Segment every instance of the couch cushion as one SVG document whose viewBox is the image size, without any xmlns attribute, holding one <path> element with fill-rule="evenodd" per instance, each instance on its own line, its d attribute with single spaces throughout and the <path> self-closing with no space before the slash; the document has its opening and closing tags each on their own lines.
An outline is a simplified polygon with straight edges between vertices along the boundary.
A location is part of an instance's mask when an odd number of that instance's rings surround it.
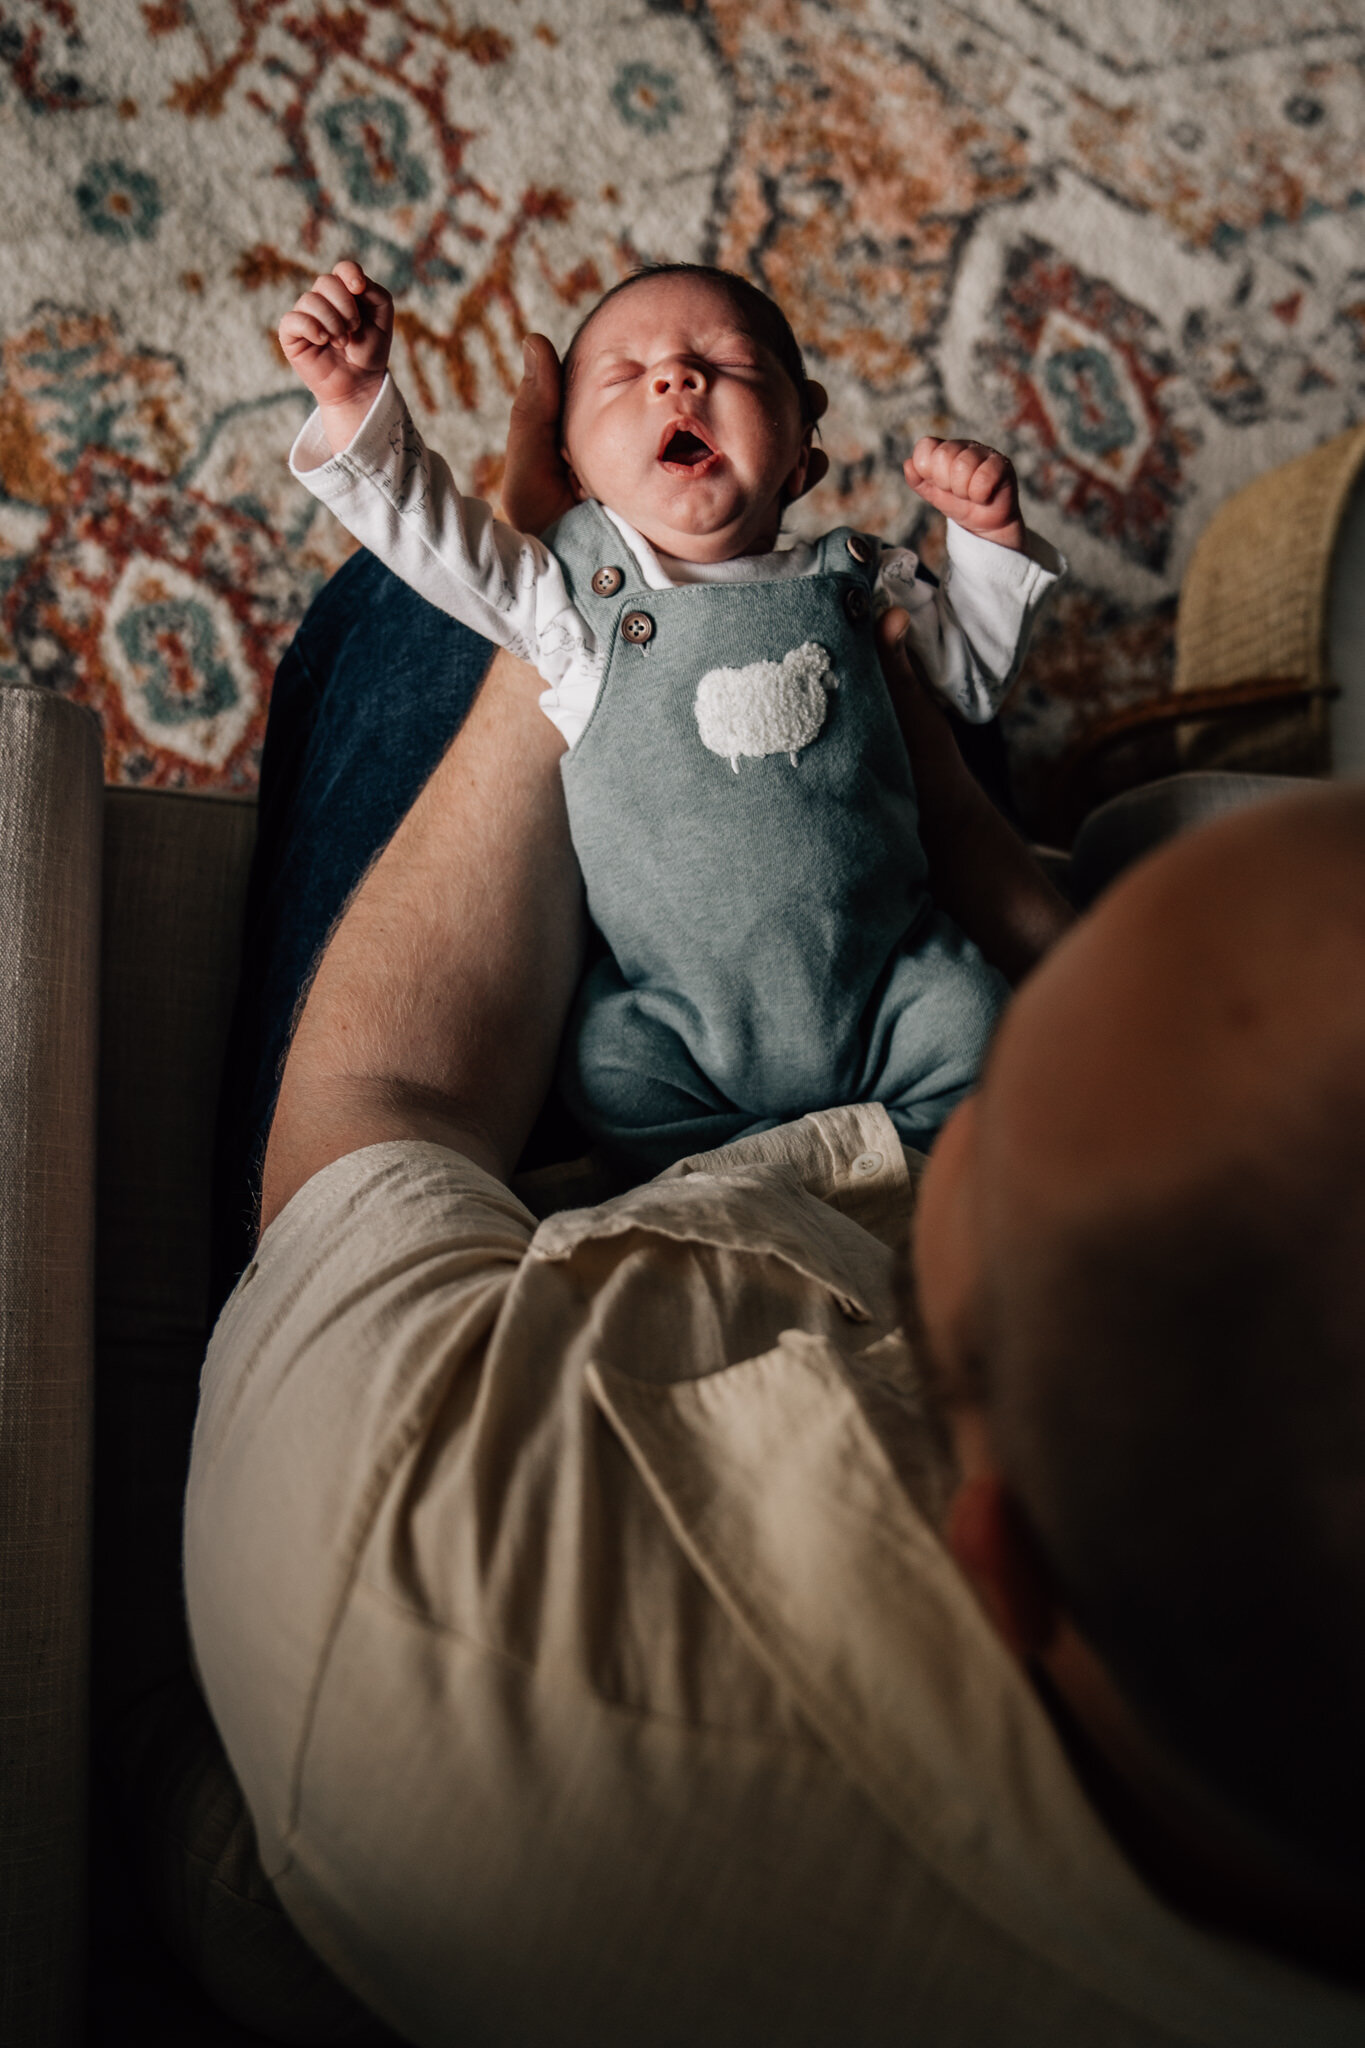
<svg viewBox="0 0 1365 2048">
<path fill-rule="evenodd" d="M 124 1703 L 183 1668 L 186 1655 L 179 1568 L 181 1505 L 200 1366 L 207 1337 L 209 1198 L 216 1094 L 233 993 L 255 813 L 250 801 L 112 788 L 106 795 L 100 1050 L 97 1278 L 96 1704 L 101 1724 Z"/>
<path fill-rule="evenodd" d="M 136 1870 L 144 1903 L 165 1945 L 238 2028 L 213 2038 L 345 2043 L 388 2039 L 296 1935 L 259 1868 L 250 1818 L 190 1669 L 180 1569 L 182 1503 L 201 1364 L 208 1336 L 211 1166 L 219 1082 L 236 980 L 255 819 L 254 803 L 231 798 L 111 788 L 106 792 L 98 1171 L 95 1654 L 97 1744 L 118 1839 L 102 1844 L 103 1866 Z M 96 2010 L 104 2023 L 135 2036 L 171 1985 L 126 1974 L 97 1985 Z"/>
<path fill-rule="evenodd" d="M 101 759 L 99 728 L 90 713 L 42 688 L 0 687 L 0 1371 L 0 1978 L 0 2040 L 40 2048 L 75 2039 L 79 2027 L 85 1827 L 93 1212 Z"/>
</svg>

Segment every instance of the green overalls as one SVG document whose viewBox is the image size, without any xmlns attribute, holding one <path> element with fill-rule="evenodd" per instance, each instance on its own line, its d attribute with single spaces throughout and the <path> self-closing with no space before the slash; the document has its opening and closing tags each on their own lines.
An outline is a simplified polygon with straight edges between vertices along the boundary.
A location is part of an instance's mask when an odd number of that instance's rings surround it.
<svg viewBox="0 0 1365 2048">
<path fill-rule="evenodd" d="M 814 574 L 786 579 L 649 590 L 619 533 L 595 503 L 583 503 L 544 536 L 563 566 L 571 599 L 611 654 L 590 723 L 561 765 L 569 818 L 593 920 L 611 950 L 588 971 L 568 1026 L 560 1077 L 566 1100 L 593 1137 L 635 1165 L 656 1171 L 680 1158 L 826 1106 L 881 1100 L 908 1142 L 925 1147 L 975 1078 L 1007 984 L 929 899 L 910 764 L 876 656 L 872 621 L 877 545 L 843 528 L 821 540 Z"/>
</svg>

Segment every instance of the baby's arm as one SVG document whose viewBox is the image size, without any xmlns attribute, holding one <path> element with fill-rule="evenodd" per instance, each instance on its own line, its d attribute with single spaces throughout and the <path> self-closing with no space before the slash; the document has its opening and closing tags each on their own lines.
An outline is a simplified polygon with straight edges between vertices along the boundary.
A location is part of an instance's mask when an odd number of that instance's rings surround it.
<svg viewBox="0 0 1365 2048">
<path fill-rule="evenodd" d="M 393 299 L 348 258 L 318 280 L 281 322 L 280 338 L 288 359 L 319 403 L 290 452 L 292 473 L 368 548 L 423 596 L 488 639 L 535 664 L 548 682 L 558 683 L 568 667 L 593 657 L 585 624 L 570 605 L 559 566 L 540 541 L 498 521 L 484 501 L 462 496 L 444 460 L 427 448 L 386 368 L 393 327 Z"/>
<path fill-rule="evenodd" d="M 1003 455 L 981 444 L 925 438 L 919 441 L 904 471 L 911 488 L 948 517 L 948 566 L 941 588 L 927 580 L 910 551 L 887 551 L 882 558 L 879 593 L 883 606 L 903 607 L 909 615 L 908 637 L 920 666 L 938 692 L 972 723 L 992 718 L 1017 673 L 1033 622 L 1065 565 L 1050 546 L 1028 532 L 1023 522 L 1013 468 Z"/>
</svg>

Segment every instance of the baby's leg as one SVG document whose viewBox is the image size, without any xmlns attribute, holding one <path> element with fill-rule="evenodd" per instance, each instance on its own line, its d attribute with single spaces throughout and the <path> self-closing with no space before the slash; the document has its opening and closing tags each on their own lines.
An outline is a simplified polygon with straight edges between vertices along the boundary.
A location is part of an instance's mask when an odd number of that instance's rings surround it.
<svg viewBox="0 0 1365 2048">
<path fill-rule="evenodd" d="M 1005 979 L 949 919 L 936 911 L 913 945 L 894 956 L 868 1014 L 866 1060 L 861 1079 L 860 1099 L 883 1102 L 905 1141 L 926 1151 L 950 1112 L 974 1085 L 997 1019 L 1010 994 Z"/>
<path fill-rule="evenodd" d="M 769 1127 L 727 1100 L 699 1068 L 662 1002 L 647 991 L 634 991 L 624 981 L 613 958 L 600 959 L 585 978 L 567 1028 L 558 1081 L 567 1106 L 598 1145 L 642 1175 L 653 1174 L 694 1153 L 711 1150 L 755 1129 Z"/>
</svg>

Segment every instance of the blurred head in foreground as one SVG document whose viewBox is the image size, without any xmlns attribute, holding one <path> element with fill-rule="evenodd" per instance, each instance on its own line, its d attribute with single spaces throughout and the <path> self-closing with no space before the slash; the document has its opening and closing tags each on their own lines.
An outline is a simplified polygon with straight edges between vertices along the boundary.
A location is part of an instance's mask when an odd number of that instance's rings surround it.
<svg viewBox="0 0 1365 2048">
<path fill-rule="evenodd" d="M 945 1128 L 924 1180 L 915 1249 L 920 1315 L 953 1414 L 963 1474 L 948 1538 L 1006 1638 L 1028 1664 L 1100 1805 L 1140 1864 L 1194 1913 L 1355 1975 L 1365 1921 L 1365 1048 L 1365 789 L 1315 789 L 1235 816 L 1179 841 L 1133 871 L 1045 962 L 1004 1017 L 978 1093 Z"/>
</svg>

